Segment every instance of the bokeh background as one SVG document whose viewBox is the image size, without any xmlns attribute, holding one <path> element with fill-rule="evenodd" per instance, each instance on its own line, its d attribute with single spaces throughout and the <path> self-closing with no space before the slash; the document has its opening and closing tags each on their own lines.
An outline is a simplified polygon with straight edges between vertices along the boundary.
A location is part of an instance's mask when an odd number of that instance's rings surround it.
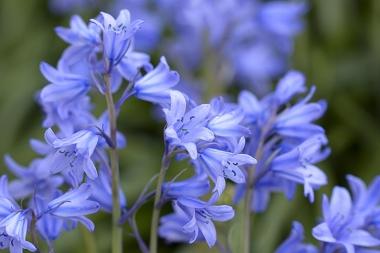
<svg viewBox="0 0 380 253">
<path fill-rule="evenodd" d="M 349 173 L 358 175 L 368 182 L 380 172 L 380 0 L 313 0 L 309 2 L 310 10 L 305 17 L 306 25 L 304 31 L 297 37 L 294 56 L 292 58 L 292 67 L 305 72 L 309 84 L 315 84 L 317 88 L 317 97 L 327 99 L 329 107 L 321 123 L 326 129 L 332 150 L 331 156 L 321 166 L 329 176 L 329 185 L 318 192 L 316 203 L 310 204 L 304 200 L 301 193 L 290 203 L 281 195 L 274 197 L 268 211 L 261 215 L 256 215 L 253 228 L 255 252 L 270 253 L 288 235 L 292 220 L 297 219 L 305 225 L 308 240 L 313 241 L 310 235 L 310 231 L 320 214 L 320 200 L 323 192 L 329 194 L 333 184 L 345 185 L 345 175 Z M 39 126 L 44 116 L 34 99 L 36 93 L 46 83 L 39 71 L 39 63 L 43 60 L 55 64 L 66 45 L 54 34 L 54 26 L 68 26 L 69 15 L 57 15 L 51 12 L 46 0 L 0 0 L 0 156 L 9 153 L 19 162 L 26 165 L 35 155 L 30 151 L 28 143 L 30 138 L 41 138 L 44 130 Z M 161 135 L 162 124 L 155 119 L 151 108 L 145 103 L 133 100 L 127 104 L 120 120 L 120 130 L 126 134 L 128 139 L 128 148 L 121 153 L 122 181 L 129 203 L 133 202 L 144 185 L 158 170 L 162 148 Z M 82 228 L 64 235 L 56 244 L 56 252 L 100 252 L 110 252 L 110 215 L 100 214 L 93 217 L 97 226 L 95 233 L 91 234 Z M 149 204 L 142 208 L 137 217 L 138 223 L 144 238 L 148 240 L 151 209 Z M 206 252 L 207 247 L 201 244 L 191 247 L 180 245 L 168 245 L 162 242 L 160 252 Z M 126 227 L 125 232 L 125 252 L 132 253 L 139 252 L 137 245 Z M 85 20 L 95 15 L 100 10 L 94 9 L 86 9 L 81 13 Z M 224 231 L 219 236 L 234 243 L 233 233 Z M 231 222 L 226 227 L 238 231 L 238 225 Z M 7 173 L 3 162 L 0 163 L 0 173 Z"/>
</svg>

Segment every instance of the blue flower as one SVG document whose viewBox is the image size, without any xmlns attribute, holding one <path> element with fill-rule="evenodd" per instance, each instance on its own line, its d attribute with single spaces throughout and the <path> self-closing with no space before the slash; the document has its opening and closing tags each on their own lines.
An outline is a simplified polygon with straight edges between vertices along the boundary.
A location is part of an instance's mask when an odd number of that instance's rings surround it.
<svg viewBox="0 0 380 253">
<path fill-rule="evenodd" d="M 107 64 L 108 64 L 107 70 L 109 71 L 112 69 L 112 65 L 117 65 L 121 60 L 127 52 L 132 43 L 135 32 L 140 28 L 142 21 L 138 20 L 131 22 L 130 14 L 128 10 L 121 10 L 116 20 L 112 16 L 105 12 L 101 12 L 102 18 L 102 22 L 92 19 L 91 21 L 98 25 L 102 29 L 103 33 L 103 48 L 105 56 L 108 60 Z"/>
<path fill-rule="evenodd" d="M 24 248 L 30 251 L 36 251 L 36 247 L 30 242 L 26 241 L 26 237 L 28 225 L 31 213 L 31 209 L 22 210 L 14 200 L 9 193 L 8 188 L 8 181 L 6 176 L 2 176 L 0 179 L 0 249 L 10 248 L 10 252 L 18 253 L 22 253 Z"/>
<path fill-rule="evenodd" d="M 88 79 L 78 74 L 66 73 L 61 69 L 55 69 L 46 63 L 41 63 L 40 68 L 41 71 L 44 76 L 50 83 L 41 90 L 40 98 L 43 103 L 47 103 L 51 102 L 60 103 L 62 107 L 66 106 L 68 104 L 72 103 L 76 99 L 86 95 L 90 89 L 90 84 Z"/>
<path fill-rule="evenodd" d="M 307 244 L 303 243 L 304 237 L 304 229 L 301 223 L 294 221 L 292 225 L 292 228 L 291 233 L 287 239 L 276 249 L 275 253 L 317 253 L 318 251 L 316 247 L 310 244 Z"/>
<path fill-rule="evenodd" d="M 179 83 L 179 74 L 175 71 L 170 70 L 170 68 L 167 63 L 165 57 L 161 57 L 160 62 L 157 67 L 147 73 L 147 74 L 135 81 L 133 88 L 134 89 L 130 92 L 140 99 L 148 101 L 153 103 L 164 104 L 168 104 L 170 99 L 170 89 Z"/>
<path fill-rule="evenodd" d="M 286 103 L 297 94 L 302 93 L 306 91 L 305 82 L 305 77 L 301 72 L 295 71 L 289 71 L 278 83 L 276 88 L 274 92 L 274 96 L 278 104 L 281 105 Z"/>
<path fill-rule="evenodd" d="M 92 221 L 84 216 L 98 212 L 100 205 L 96 202 L 89 199 L 92 193 L 91 185 L 87 184 L 83 184 L 76 189 L 71 190 L 55 198 L 46 204 L 46 209 L 40 209 L 40 216 L 43 216 L 49 214 L 67 221 L 79 222 L 83 224 L 88 230 L 93 231 L 94 229 L 94 225 Z"/>
<path fill-rule="evenodd" d="M 244 138 L 241 138 L 238 145 L 236 149 L 231 152 L 225 149 L 225 147 L 220 148 L 217 145 L 205 148 L 199 151 L 199 158 L 195 162 L 196 166 L 202 171 L 210 176 L 210 178 L 214 181 L 215 185 L 215 190 L 220 196 L 224 190 L 225 186 L 225 177 L 236 183 L 241 184 L 246 182 L 246 176 L 240 168 L 246 165 L 253 165 L 257 163 L 256 159 L 249 155 L 241 153 L 244 147 L 245 143 Z"/>
<path fill-rule="evenodd" d="M 364 248 L 380 246 L 380 240 L 376 238 L 368 231 L 367 231 L 360 214 L 359 215 L 353 211 L 353 204 L 349 192 L 344 188 L 335 186 L 330 201 L 330 203 L 326 195 L 323 199 L 323 222 L 313 228 L 313 236 L 320 241 L 324 242 L 326 244 L 326 248 L 325 252 L 330 253 L 334 252 L 339 249 L 345 249 L 347 253 L 356 253 L 356 248 L 364 247 Z"/>
<path fill-rule="evenodd" d="M 207 194 L 210 188 L 210 184 L 206 177 L 204 177 L 197 175 L 183 181 L 175 182 L 168 182 L 163 185 L 163 199 L 177 199 L 183 197 L 191 197 L 195 198 L 200 197 Z"/>
<path fill-rule="evenodd" d="M 323 128 L 310 122 L 317 120 L 324 114 L 326 107 L 325 101 L 320 101 L 316 103 L 307 103 L 311 98 L 315 90 L 315 87 L 312 87 L 309 94 L 302 100 L 293 106 L 285 110 L 279 114 L 276 120 L 274 127 L 274 131 L 279 134 L 285 136 L 296 138 L 305 139 L 313 135 L 319 134 L 323 134 L 324 132 Z"/>
<path fill-rule="evenodd" d="M 212 131 L 206 127 L 210 110 L 210 104 L 204 104 L 191 108 L 187 102 L 185 97 L 180 91 L 170 91 L 171 101 L 170 109 L 164 109 L 165 117 L 166 115 L 167 126 L 165 130 L 165 137 L 169 144 L 171 149 L 180 148 L 184 148 L 188 153 L 192 159 L 196 159 L 198 155 L 197 147 L 197 143 L 202 140 L 205 141 L 210 141 L 214 139 L 214 135 Z"/>
<path fill-rule="evenodd" d="M 243 110 L 239 108 L 232 107 L 232 108 L 225 104 L 222 98 L 216 98 L 211 101 L 211 118 L 206 126 L 217 136 L 226 137 L 235 137 L 239 138 L 243 136 L 248 136 L 250 133 L 249 129 L 242 125 L 242 122 L 245 116 Z"/>
<path fill-rule="evenodd" d="M 17 199 L 23 199 L 31 196 L 35 194 L 46 196 L 48 196 L 55 192 L 58 187 L 62 185 L 64 181 L 62 177 L 58 175 L 51 175 L 49 168 L 47 159 L 36 159 L 32 161 L 29 167 L 24 167 L 15 162 L 9 155 L 5 155 L 5 162 L 8 168 L 8 169 L 18 178 L 9 183 L 9 189 L 12 196 Z"/>
<path fill-rule="evenodd" d="M 91 195 L 90 200 L 93 200 L 100 204 L 101 208 L 107 212 L 111 213 L 112 211 L 112 191 L 111 178 L 110 171 L 102 167 L 99 171 L 99 175 L 96 179 L 92 180 L 88 180 L 88 182 L 91 186 L 92 190 L 92 194 Z M 120 201 L 120 205 L 122 209 L 126 208 L 127 202 L 126 204 L 126 199 L 122 189 L 120 189 L 119 194 Z"/>
<path fill-rule="evenodd" d="M 91 23 L 87 26 L 80 16 L 75 15 L 70 18 L 70 28 L 58 27 L 55 30 L 58 36 L 68 43 L 72 45 L 79 46 L 86 46 L 86 47 L 90 46 L 94 47 L 98 46 L 101 42 L 100 34 L 100 30 L 98 27 Z"/>
<path fill-rule="evenodd" d="M 271 165 L 271 169 L 275 175 L 294 182 L 304 184 L 304 193 L 312 203 L 314 200 L 314 194 L 313 189 L 318 188 L 327 183 L 327 177 L 320 169 L 313 165 L 313 164 L 321 160 L 326 156 L 323 152 L 323 146 L 327 145 L 327 138 L 323 135 L 318 135 L 310 138 L 288 152 L 280 155 L 273 159 Z"/>
<path fill-rule="evenodd" d="M 234 217 L 234 211 L 230 206 L 224 205 L 215 205 L 190 197 L 181 198 L 173 202 L 174 214 L 170 214 L 161 218 L 161 224 L 159 231 L 160 236 L 170 241 L 176 242 L 181 241 L 186 241 L 192 243 L 198 240 L 205 240 L 210 248 L 216 243 L 216 230 L 213 221 L 228 221 Z"/>
<path fill-rule="evenodd" d="M 48 129 L 45 133 L 45 141 L 53 148 L 53 152 L 49 155 L 50 163 L 50 171 L 53 173 L 57 173 L 62 172 L 68 182 L 75 187 L 79 185 L 82 180 L 84 172 L 91 179 L 95 179 L 97 176 L 97 170 L 91 158 L 98 144 L 100 136 L 93 130 L 82 130 L 75 133 L 70 136 L 61 139 L 57 137 L 51 129 Z"/>
</svg>

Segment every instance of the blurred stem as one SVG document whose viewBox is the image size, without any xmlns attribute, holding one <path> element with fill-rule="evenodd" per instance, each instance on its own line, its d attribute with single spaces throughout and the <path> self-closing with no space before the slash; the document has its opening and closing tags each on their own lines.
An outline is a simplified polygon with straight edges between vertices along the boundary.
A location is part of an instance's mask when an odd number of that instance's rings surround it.
<svg viewBox="0 0 380 253">
<path fill-rule="evenodd" d="M 38 238 L 36 227 L 36 223 L 37 221 L 36 216 L 33 211 L 32 213 L 31 230 L 31 236 L 32 242 L 37 249 L 35 252 L 38 253 L 40 253 L 39 247 Z"/>
<path fill-rule="evenodd" d="M 85 248 L 85 252 L 88 253 L 96 253 L 97 251 L 96 242 L 94 237 L 92 233 L 87 230 L 87 229 L 82 226 L 81 225 L 80 229 L 83 236 Z"/>
<path fill-rule="evenodd" d="M 251 215 L 251 208 L 253 200 L 253 193 L 255 184 L 257 181 L 255 178 L 255 172 L 258 164 L 257 164 L 249 168 L 248 174 L 248 178 L 246 186 L 246 192 L 244 200 L 242 224 L 243 228 L 242 245 L 243 243 L 243 253 L 251 253 L 252 229 L 253 221 L 252 223 L 253 218 Z M 261 162 L 264 150 L 265 139 L 268 133 L 271 129 L 274 122 L 275 122 L 276 117 L 275 111 L 272 111 L 272 115 L 266 123 L 262 128 L 258 145 L 254 156 L 258 163 Z"/>
<path fill-rule="evenodd" d="M 114 103 L 113 96 L 111 91 L 111 87 L 109 74 L 104 74 L 105 87 L 106 86 L 105 96 L 107 104 L 110 128 L 110 137 L 113 145 L 110 148 L 110 159 L 112 175 L 112 233 L 112 253 L 122 253 L 122 229 L 119 225 L 119 220 L 121 215 L 121 211 L 119 197 L 119 162 L 117 148 L 117 116 Z"/>
<path fill-rule="evenodd" d="M 162 187 L 166 174 L 168 168 L 170 164 L 170 156 L 166 146 L 165 151 L 162 159 L 160 173 L 159 173 L 154 202 L 152 218 L 151 224 L 150 239 L 150 253 L 157 253 L 157 228 L 158 226 L 161 207 L 160 203 L 162 192 Z"/>
</svg>

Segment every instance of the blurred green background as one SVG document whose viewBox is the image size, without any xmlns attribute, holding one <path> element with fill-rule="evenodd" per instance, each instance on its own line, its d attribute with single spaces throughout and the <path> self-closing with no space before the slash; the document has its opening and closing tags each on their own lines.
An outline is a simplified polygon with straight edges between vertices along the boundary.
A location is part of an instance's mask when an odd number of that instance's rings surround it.
<svg viewBox="0 0 380 253">
<path fill-rule="evenodd" d="M 312 241 L 310 230 L 320 214 L 318 203 L 323 192 L 329 194 L 332 186 L 336 184 L 345 185 L 345 174 L 350 173 L 360 176 L 367 182 L 380 172 L 380 87 L 378 83 L 380 79 L 380 0 L 312 0 L 306 19 L 306 30 L 297 38 L 292 67 L 306 72 L 308 83 L 317 85 L 317 97 L 326 99 L 329 104 L 328 112 L 320 123 L 326 128 L 332 150 L 330 158 L 321 165 L 329 176 L 329 185 L 318 192 L 316 204 L 310 204 L 305 201 L 301 193 L 291 202 L 287 202 L 283 196 L 274 197 L 267 213 L 255 217 L 253 232 L 255 252 L 270 253 L 288 235 L 292 219 L 297 219 L 305 223 L 307 238 Z M 69 17 L 57 16 L 48 11 L 47 1 L 38 0 L 0 0 L 0 9 L 0 155 L 11 153 L 16 160 L 25 165 L 35 156 L 28 147 L 29 138 L 42 138 L 43 131 L 40 126 L 43 117 L 40 109 L 33 99 L 36 93 L 46 82 L 39 72 L 39 62 L 43 60 L 55 64 L 66 45 L 56 36 L 53 29 L 59 25 L 67 26 Z M 127 104 L 120 122 L 120 130 L 127 134 L 128 148 L 121 153 L 122 181 L 129 203 L 133 202 L 144 185 L 158 170 L 162 148 L 161 139 L 161 124 L 154 121 L 151 108 L 145 103 L 133 100 Z M 103 214 L 93 216 L 97 226 L 95 233 L 91 235 L 82 228 L 66 234 L 56 244 L 56 252 L 109 252 L 110 234 L 110 216 Z M 192 247 L 177 245 L 167 245 L 162 241 L 160 252 L 208 252 L 206 246 L 202 244 Z M 148 240 L 151 206 L 147 205 L 138 213 L 137 220 L 144 238 Z M 229 223 L 220 237 L 233 243 L 240 224 Z M 136 244 L 125 225 L 125 252 L 139 252 Z M 99 10 L 95 10 L 84 13 L 84 19 L 92 17 Z M 1 173 L 7 173 L 2 162 L 0 168 Z M 228 235 L 228 228 L 232 228 L 233 233 Z"/>
</svg>

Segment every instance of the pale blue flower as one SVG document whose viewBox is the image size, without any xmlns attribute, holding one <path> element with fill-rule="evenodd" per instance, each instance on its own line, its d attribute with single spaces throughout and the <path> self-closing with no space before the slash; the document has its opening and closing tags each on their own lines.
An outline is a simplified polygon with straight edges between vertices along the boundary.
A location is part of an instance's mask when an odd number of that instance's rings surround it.
<svg viewBox="0 0 380 253">
<path fill-rule="evenodd" d="M 198 240 L 205 240 L 210 248 L 216 244 L 216 230 L 213 221 L 219 221 L 223 222 L 232 219 L 234 216 L 234 211 L 231 206 L 223 205 L 215 205 L 193 198 L 188 198 L 181 198 L 173 202 L 174 214 L 170 214 L 161 218 L 161 225 L 159 229 L 159 235 L 171 242 L 185 241 L 192 243 Z"/>
<path fill-rule="evenodd" d="M 81 130 L 65 138 L 58 138 L 50 128 L 45 133 L 45 141 L 55 150 L 49 155 L 50 163 L 49 170 L 53 173 L 62 173 L 70 184 L 74 186 L 78 186 L 82 180 L 84 172 L 90 179 L 95 179 L 97 176 L 97 170 L 91 158 L 99 141 L 100 137 L 94 130 Z"/>
<path fill-rule="evenodd" d="M 197 143 L 202 140 L 205 141 L 210 141 L 214 139 L 214 135 L 212 131 L 206 127 L 210 110 L 210 104 L 204 104 L 191 108 L 184 95 L 178 91 L 170 91 L 171 101 L 170 109 L 163 109 L 166 117 L 167 126 L 165 130 L 165 138 L 169 143 L 170 149 L 180 148 L 184 148 L 188 153 L 192 159 L 196 159 L 198 155 L 197 147 Z"/>
<path fill-rule="evenodd" d="M 107 71 L 110 72 L 113 65 L 117 65 L 125 55 L 133 42 L 133 37 L 136 32 L 140 27 L 143 21 L 139 20 L 131 21 L 130 14 L 128 10 L 121 10 L 116 20 L 112 16 L 105 12 L 101 12 L 102 19 L 101 22 L 94 19 L 90 20 L 98 25 L 102 29 L 103 35 L 103 49 L 105 56 L 108 61 L 107 64 L 108 64 Z"/>
<path fill-rule="evenodd" d="M 276 249 L 275 253 L 317 253 L 318 251 L 316 247 L 310 244 L 307 244 L 303 243 L 304 237 L 304 229 L 301 223 L 294 221 L 292 225 L 292 228 L 291 233 L 287 239 Z"/>
</svg>

